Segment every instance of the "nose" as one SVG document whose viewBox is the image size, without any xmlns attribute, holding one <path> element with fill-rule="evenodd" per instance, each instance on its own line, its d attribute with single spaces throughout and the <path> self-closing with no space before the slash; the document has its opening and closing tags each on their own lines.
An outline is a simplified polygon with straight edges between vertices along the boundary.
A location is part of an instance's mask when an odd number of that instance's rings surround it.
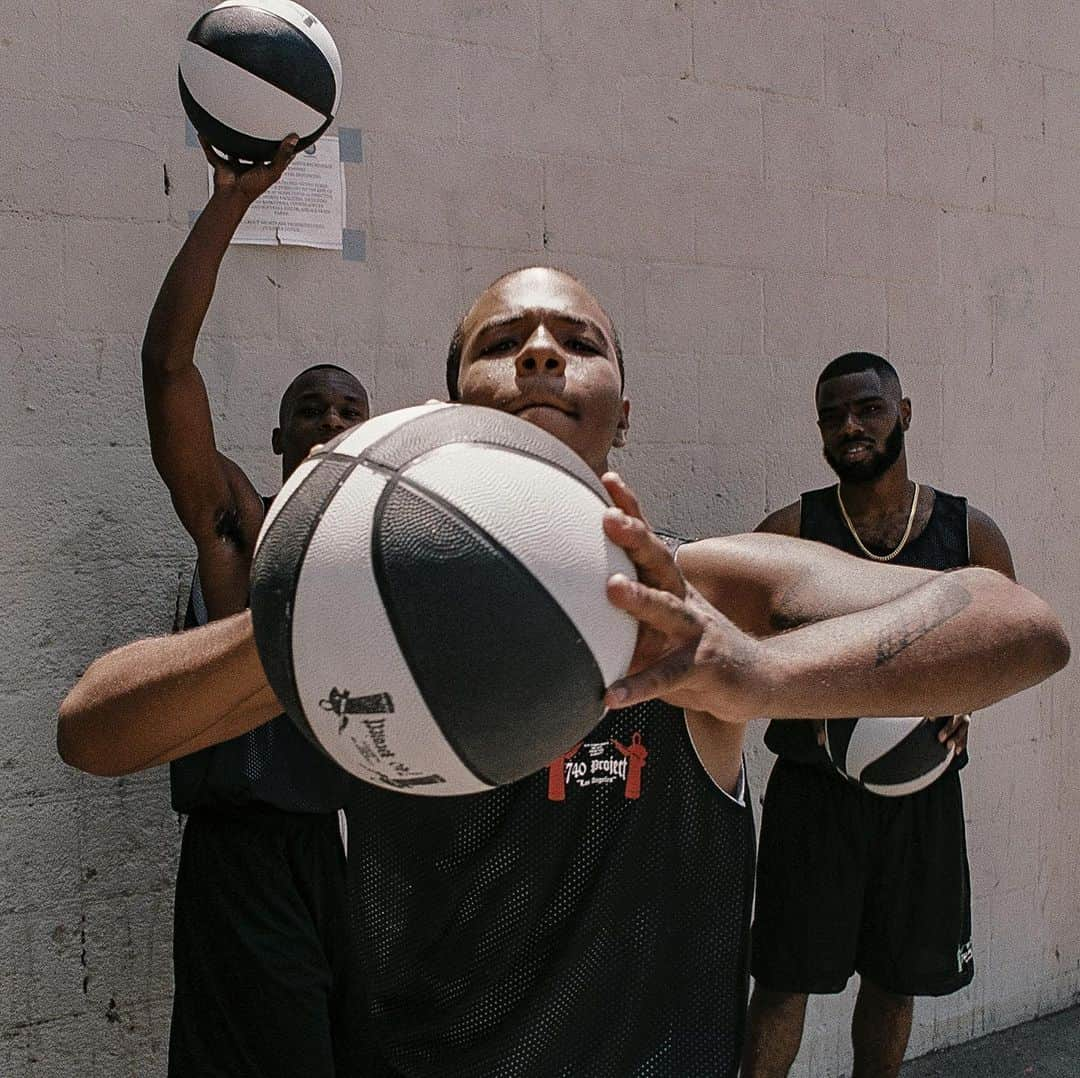
<svg viewBox="0 0 1080 1078">
<path fill-rule="evenodd" d="M 516 360 L 517 375 L 520 377 L 542 373 L 558 377 L 565 372 L 565 356 L 562 350 L 544 325 L 540 323 L 521 349 Z"/>
<path fill-rule="evenodd" d="M 321 425 L 322 429 L 329 435 L 340 433 L 347 429 L 348 425 L 336 408 L 331 407 L 324 412 Z"/>
<path fill-rule="evenodd" d="M 853 411 L 849 410 L 844 413 L 838 432 L 842 438 L 847 439 L 862 435 L 864 431 L 861 423 Z"/>
</svg>

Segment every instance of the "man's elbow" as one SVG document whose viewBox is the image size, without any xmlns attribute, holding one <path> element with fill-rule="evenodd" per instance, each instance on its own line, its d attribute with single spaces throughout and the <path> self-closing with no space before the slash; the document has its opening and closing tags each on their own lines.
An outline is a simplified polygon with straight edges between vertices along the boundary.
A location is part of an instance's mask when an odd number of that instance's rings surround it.
<svg viewBox="0 0 1080 1078">
<path fill-rule="evenodd" d="M 80 771 L 100 777 L 115 777 L 124 773 L 123 769 L 118 769 L 109 755 L 100 751 L 93 738 L 87 736 L 85 716 L 79 715 L 66 699 L 61 705 L 58 716 L 56 741 L 58 754 L 65 764 Z"/>
<path fill-rule="evenodd" d="M 1044 641 L 1041 650 L 1045 667 L 1044 677 L 1048 677 L 1064 668 L 1067 664 L 1071 656 L 1071 645 L 1058 619 L 1051 612 L 1050 623 L 1043 630 Z"/>
</svg>

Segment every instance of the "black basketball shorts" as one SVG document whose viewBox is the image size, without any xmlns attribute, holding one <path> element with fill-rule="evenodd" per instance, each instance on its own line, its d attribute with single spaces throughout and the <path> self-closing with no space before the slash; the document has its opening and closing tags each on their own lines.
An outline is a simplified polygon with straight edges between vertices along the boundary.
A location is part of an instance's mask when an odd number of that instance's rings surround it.
<svg viewBox="0 0 1080 1078">
<path fill-rule="evenodd" d="M 195 813 L 188 818 L 183 836 L 174 915 L 174 962 L 175 984 L 168 1073 L 176 1078 L 327 1078 L 350 1073 L 350 1034 L 356 1016 L 351 1012 L 345 862 L 336 814 L 301 814 L 254 806 L 233 811 Z"/>
<path fill-rule="evenodd" d="M 920 793 L 894 799 L 871 794 L 824 768 L 779 760 L 775 765 L 766 790 L 759 847 L 751 971 L 758 984 L 774 991 L 817 994 L 841 992 L 854 971 L 864 975 L 884 990 L 905 995 L 945 996 L 969 984 L 974 972 L 971 940 L 970 885 L 959 774 L 951 770 Z"/>
</svg>

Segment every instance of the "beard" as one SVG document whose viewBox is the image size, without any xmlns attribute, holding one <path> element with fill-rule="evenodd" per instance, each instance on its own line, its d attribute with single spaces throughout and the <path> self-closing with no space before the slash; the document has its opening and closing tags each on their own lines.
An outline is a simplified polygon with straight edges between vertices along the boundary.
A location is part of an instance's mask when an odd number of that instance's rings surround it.
<svg viewBox="0 0 1080 1078">
<path fill-rule="evenodd" d="M 886 472 L 898 459 L 904 447 L 904 433 L 899 416 L 893 429 L 887 437 L 884 446 L 881 450 L 874 450 L 864 459 L 856 461 L 846 461 L 831 454 L 828 448 L 823 447 L 823 454 L 827 463 L 842 482 L 866 483 L 874 481 Z"/>
</svg>

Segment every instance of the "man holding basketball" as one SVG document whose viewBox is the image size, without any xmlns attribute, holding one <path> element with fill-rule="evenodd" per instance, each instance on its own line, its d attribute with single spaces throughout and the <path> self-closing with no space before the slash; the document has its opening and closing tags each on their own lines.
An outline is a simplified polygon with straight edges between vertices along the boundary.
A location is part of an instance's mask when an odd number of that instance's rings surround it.
<svg viewBox="0 0 1080 1078">
<path fill-rule="evenodd" d="M 926 789 L 893 799 L 866 792 L 837 774 L 809 723 L 773 721 L 765 742 L 779 757 L 770 778 L 762 816 L 751 969 L 756 979 L 742 1073 L 750 1078 L 782 1078 L 788 1074 L 800 1045 L 808 993 L 842 992 L 853 972 L 861 974 L 852 1024 L 855 1075 L 896 1076 L 910 1036 L 914 995 L 946 995 L 969 984 L 973 975 L 969 878 L 959 770 L 966 762 L 967 715 L 944 720 L 938 737 L 958 750 L 949 771 Z M 994 521 L 959 498 L 909 480 L 904 442 L 912 411 L 893 366 L 880 356 L 856 351 L 836 358 L 823 369 L 816 387 L 816 405 L 825 458 L 840 484 L 812 492 L 765 518 L 758 531 L 817 540 L 873 562 L 945 570 L 976 564 L 1015 578 L 1009 548 Z M 796 892 L 807 900 L 805 911 L 789 901 Z"/>
<path fill-rule="evenodd" d="M 631 673 L 607 689 L 609 712 L 583 746 L 590 755 L 633 746 L 638 760 L 632 797 L 616 783 L 577 785 L 572 773 L 555 783 L 547 770 L 486 794 L 441 800 L 412 798 L 356 782 L 348 810 L 362 827 L 350 866 L 351 929 L 364 1001 L 355 1014 L 363 1048 L 356 1072 L 368 1076 L 591 1078 L 734 1076 L 738 1069 L 747 979 L 747 936 L 754 836 L 741 765 L 743 728 L 753 716 L 962 712 L 1041 681 L 1066 661 L 1069 649 L 1057 620 L 1042 601 L 995 573 L 974 569 L 948 576 L 912 569 L 886 570 L 814 544 L 773 536 L 741 536 L 674 547 L 651 532 L 630 489 L 610 473 L 603 480 L 616 505 L 605 514 L 604 530 L 636 563 L 639 580 L 612 577 L 607 596 L 642 624 Z M 558 271 L 536 267 L 503 276 L 481 295 L 455 332 L 446 367 L 451 398 L 513 412 L 555 434 L 600 474 L 630 426 L 617 338 L 607 313 L 579 281 Z M 62 706 L 58 741 L 66 758 L 88 769 L 113 773 L 139 769 L 263 723 L 279 710 L 255 652 L 248 613 L 179 637 L 138 642 L 97 660 Z M 146 724 L 141 710 L 153 701 L 157 722 Z"/>
<path fill-rule="evenodd" d="M 347 777 L 322 757 L 282 714 L 273 721 L 229 740 L 175 759 L 171 768 L 172 806 L 186 817 L 177 881 L 174 927 L 174 1000 L 169 1056 L 170 1075 L 334 1075 L 345 1051 L 347 966 L 343 942 L 346 935 L 345 870 L 337 813 L 346 801 Z M 250 204 L 280 177 L 290 161 L 295 140 L 285 140 L 272 163 L 243 169 L 202 145 L 214 171 L 214 192 L 168 272 L 150 317 L 142 353 L 143 386 L 154 462 L 169 490 L 179 518 L 195 542 L 199 561 L 185 626 L 224 618 L 246 608 L 250 561 L 266 505 L 242 470 L 217 450 L 206 389 L 194 360 L 196 343 L 230 239 Z M 284 392 L 271 442 L 286 478 L 312 447 L 368 417 L 368 394 L 355 377 L 334 365 L 317 365 L 299 374 Z"/>
</svg>

